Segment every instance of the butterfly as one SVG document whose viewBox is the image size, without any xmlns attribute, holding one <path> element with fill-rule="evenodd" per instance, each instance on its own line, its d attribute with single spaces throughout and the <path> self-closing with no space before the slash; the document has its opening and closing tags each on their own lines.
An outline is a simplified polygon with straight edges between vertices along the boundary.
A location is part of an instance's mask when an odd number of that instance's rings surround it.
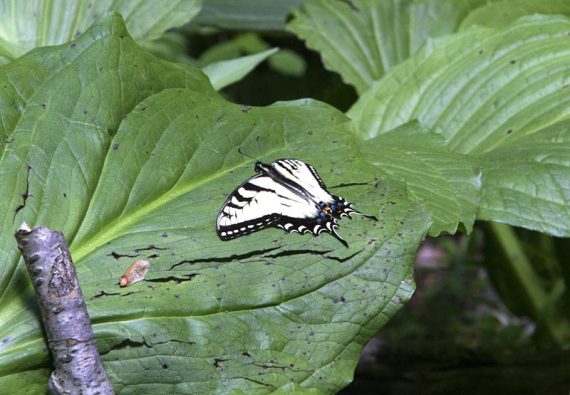
<svg viewBox="0 0 570 395">
<path fill-rule="evenodd" d="M 300 160 L 292 159 L 280 159 L 268 164 L 256 161 L 255 168 L 256 174 L 237 187 L 229 196 L 218 213 L 217 222 L 217 233 L 221 240 L 229 240 L 249 234 L 268 227 L 282 228 L 287 232 L 310 233 L 316 236 L 324 232 L 330 234 L 348 248 L 347 242 L 336 231 L 339 219 L 346 216 L 350 218 L 352 214 L 358 214 L 373 220 L 378 220 L 373 216 L 364 214 L 352 208 L 353 204 L 348 202 L 343 198 L 329 193 L 314 167 Z"/>
</svg>

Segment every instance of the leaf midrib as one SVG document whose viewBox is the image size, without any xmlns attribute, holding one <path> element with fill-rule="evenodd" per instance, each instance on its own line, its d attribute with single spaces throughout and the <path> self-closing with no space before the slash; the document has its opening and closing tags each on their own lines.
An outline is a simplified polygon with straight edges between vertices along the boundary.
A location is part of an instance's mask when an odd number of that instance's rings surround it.
<svg viewBox="0 0 570 395">
<path fill-rule="evenodd" d="M 76 263 L 93 251 L 110 241 L 121 235 L 125 230 L 149 213 L 183 195 L 192 191 L 201 186 L 217 179 L 253 161 L 250 158 L 233 166 L 195 182 L 191 182 L 183 186 L 174 185 L 173 187 L 156 199 L 136 209 L 125 217 L 121 216 L 87 239 L 81 241 L 83 245 L 76 249 L 74 247 L 75 241 L 70 247 L 73 258 Z M 279 150 L 286 148 L 286 144 L 283 146 L 269 151 L 264 155 L 269 155 Z"/>
</svg>

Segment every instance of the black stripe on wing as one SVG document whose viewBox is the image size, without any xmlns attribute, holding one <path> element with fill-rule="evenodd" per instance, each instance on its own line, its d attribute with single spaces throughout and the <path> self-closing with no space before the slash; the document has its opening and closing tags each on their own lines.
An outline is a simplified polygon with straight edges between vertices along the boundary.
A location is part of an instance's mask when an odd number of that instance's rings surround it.
<svg viewBox="0 0 570 395">
<path fill-rule="evenodd" d="M 278 215 L 273 214 L 250 220 L 229 225 L 230 226 L 219 226 L 217 229 L 217 233 L 221 240 L 230 240 L 239 237 L 247 235 L 270 226 L 275 226 L 275 220 Z"/>
<path fill-rule="evenodd" d="M 319 186 L 325 190 L 326 190 L 326 186 L 318 174 L 314 167 L 304 162 L 298 160 L 292 159 L 281 159 L 273 162 L 274 167 L 276 164 L 286 171 L 293 177 L 300 178 L 294 173 L 299 172 L 300 167 L 306 166 L 309 171 L 313 177 L 317 180 Z"/>
<path fill-rule="evenodd" d="M 297 218 L 275 214 L 248 221 L 238 223 L 227 226 L 223 226 L 219 227 L 218 232 L 220 239 L 225 240 L 229 240 L 250 234 L 268 227 L 275 227 L 283 229 L 288 233 L 299 233 L 301 234 L 310 233 L 314 236 L 318 236 L 322 233 L 329 233 L 338 240 L 346 247 L 348 247 L 347 243 L 336 231 L 338 224 L 336 220 L 332 219 L 320 222 L 315 218 Z"/>
<path fill-rule="evenodd" d="M 257 185 L 253 183 L 256 179 L 265 178 L 273 182 L 275 182 L 268 174 L 259 174 L 252 177 L 237 187 L 227 199 L 218 214 L 217 221 L 217 233 L 221 240 L 229 240 L 252 233 L 272 225 L 281 215 L 276 212 L 263 213 L 258 217 L 245 221 L 241 221 L 235 222 L 231 213 L 226 212 L 226 208 L 231 208 L 237 211 L 241 211 L 253 201 L 258 199 L 258 192 L 266 192 L 273 195 L 277 199 L 286 200 L 290 201 L 291 199 L 278 193 L 273 189 Z M 245 196 L 241 194 L 246 192 L 255 193 L 250 196 Z M 222 225 L 223 220 L 227 220 L 230 224 Z M 240 204 L 235 204 L 231 201 L 235 198 Z M 270 201 L 274 202 L 274 198 Z"/>
<path fill-rule="evenodd" d="M 308 164 L 307 165 L 307 166 L 313 175 L 317 180 L 320 187 L 326 190 L 327 189 L 326 186 L 318 174 L 314 167 Z"/>
</svg>

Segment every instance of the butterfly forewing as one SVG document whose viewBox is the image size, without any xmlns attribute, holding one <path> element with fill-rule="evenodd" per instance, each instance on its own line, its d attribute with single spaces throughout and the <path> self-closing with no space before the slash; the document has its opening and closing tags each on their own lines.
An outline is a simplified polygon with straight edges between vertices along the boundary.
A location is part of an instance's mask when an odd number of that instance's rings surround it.
<svg viewBox="0 0 570 395">
<path fill-rule="evenodd" d="M 322 202 L 329 203 L 334 201 L 334 196 L 327 192 L 325 185 L 314 168 L 302 161 L 293 159 L 281 159 L 273 162 L 271 165 L 281 176 L 288 180 L 290 180 L 301 186 L 308 194 L 312 196 L 316 203 Z"/>
<path fill-rule="evenodd" d="M 304 219 L 315 217 L 318 213 L 318 207 L 292 191 L 282 184 L 276 183 L 269 175 L 261 174 L 253 177 L 236 189 L 229 197 L 218 215 L 217 226 L 218 233 L 222 239 L 230 239 L 254 232 L 268 226 L 277 226 L 282 225 L 283 216 L 299 219 Z"/>
</svg>

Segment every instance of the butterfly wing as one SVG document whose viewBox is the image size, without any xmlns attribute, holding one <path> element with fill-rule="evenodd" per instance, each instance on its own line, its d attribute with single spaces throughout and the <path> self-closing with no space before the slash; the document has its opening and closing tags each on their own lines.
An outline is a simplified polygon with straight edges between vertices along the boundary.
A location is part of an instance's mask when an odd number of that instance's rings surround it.
<svg viewBox="0 0 570 395">
<path fill-rule="evenodd" d="M 376 217 L 364 214 L 352 208 L 352 203 L 348 202 L 342 197 L 329 193 L 324 183 L 314 167 L 302 161 L 294 159 L 281 159 L 272 162 L 271 166 L 280 176 L 292 181 L 296 184 L 301 185 L 304 190 L 315 200 L 317 204 L 322 203 L 321 208 L 324 206 L 329 208 L 331 214 L 334 218 L 339 219 L 345 216 L 350 218 L 352 214 L 358 214 L 370 219 L 377 220 Z"/>
<path fill-rule="evenodd" d="M 315 169 L 307 163 L 293 159 L 279 159 L 268 165 L 261 164 L 261 173 L 252 177 L 238 187 L 228 198 L 222 207 L 217 218 L 217 233 L 222 240 L 228 240 L 249 234 L 270 226 L 279 227 L 288 232 L 310 233 L 316 236 L 324 232 L 329 233 L 347 247 L 347 243 L 335 232 L 338 225 L 337 220 L 344 216 L 349 216 L 354 212 L 372 219 L 377 219 L 352 209 L 351 204 L 341 197 L 329 193 Z"/>
<path fill-rule="evenodd" d="M 279 226 L 291 232 L 294 225 L 289 226 L 289 222 L 300 221 L 307 218 L 315 217 L 318 213 L 318 207 L 292 191 L 284 185 L 277 182 L 266 174 L 260 174 L 251 178 L 238 187 L 228 198 L 219 213 L 217 220 L 217 230 L 219 237 L 223 240 L 233 239 L 259 230 L 269 226 Z"/>
<path fill-rule="evenodd" d="M 302 187 L 303 190 L 317 202 L 332 203 L 336 197 L 328 192 L 324 183 L 314 168 L 310 165 L 302 161 L 294 159 L 280 159 L 271 163 L 273 170 L 283 179 L 287 182 L 293 183 Z"/>
</svg>

